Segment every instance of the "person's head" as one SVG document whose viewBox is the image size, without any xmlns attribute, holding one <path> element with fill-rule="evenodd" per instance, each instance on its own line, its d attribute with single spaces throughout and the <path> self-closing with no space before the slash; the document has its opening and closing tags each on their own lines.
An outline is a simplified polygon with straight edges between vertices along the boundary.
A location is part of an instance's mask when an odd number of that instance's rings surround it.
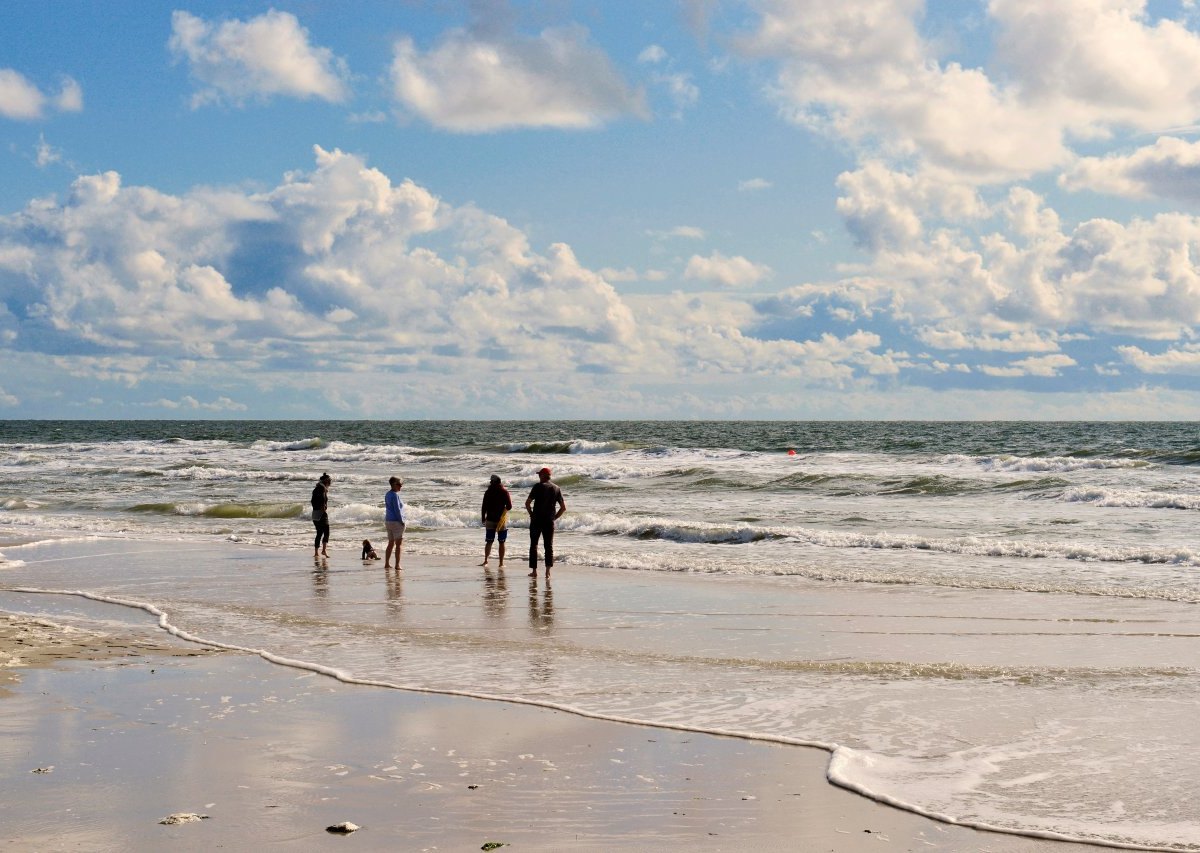
<svg viewBox="0 0 1200 853">
<path fill-rule="evenodd" d="M 545 482 L 551 479 L 551 469 L 548 467 L 543 467 L 537 472 L 541 482 Z"/>
<path fill-rule="evenodd" d="M 319 482 L 327 487 L 332 484 L 332 479 L 328 473 L 323 473 L 319 479 Z"/>
<path fill-rule="evenodd" d="M 490 485 L 495 486 L 501 485 L 502 481 L 500 476 L 493 474 L 490 478 Z"/>
<path fill-rule="evenodd" d="M 395 491 L 401 489 L 403 484 L 402 479 L 396 476 L 389 477 L 389 484 L 391 488 Z"/>
<path fill-rule="evenodd" d="M 372 547 L 369 539 L 364 539 L 362 543 L 364 550 L 368 550 Z"/>
</svg>

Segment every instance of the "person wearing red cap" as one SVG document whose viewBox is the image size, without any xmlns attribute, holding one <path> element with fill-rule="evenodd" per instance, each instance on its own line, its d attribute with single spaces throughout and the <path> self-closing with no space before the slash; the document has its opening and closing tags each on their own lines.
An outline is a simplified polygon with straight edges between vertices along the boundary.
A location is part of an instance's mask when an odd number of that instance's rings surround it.
<svg viewBox="0 0 1200 853">
<path fill-rule="evenodd" d="M 545 555 L 545 573 L 548 579 L 554 561 L 553 542 L 555 521 L 562 516 L 567 509 L 560 487 L 551 481 L 551 469 L 543 466 L 538 472 L 539 482 L 534 484 L 525 502 L 525 507 L 530 517 L 530 548 L 529 563 L 531 571 L 529 577 L 536 577 L 538 537 L 542 538 Z"/>
</svg>

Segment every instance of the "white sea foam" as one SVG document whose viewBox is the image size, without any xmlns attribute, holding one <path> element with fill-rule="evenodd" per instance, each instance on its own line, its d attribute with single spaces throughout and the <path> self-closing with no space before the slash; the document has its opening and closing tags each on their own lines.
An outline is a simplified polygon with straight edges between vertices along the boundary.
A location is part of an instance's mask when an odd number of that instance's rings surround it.
<svg viewBox="0 0 1200 853">
<path fill-rule="evenodd" d="M 286 482 L 309 481 L 314 479 L 310 474 L 297 472 L 262 470 L 241 470 L 224 467 L 190 466 L 184 468 L 148 471 L 134 471 L 128 473 L 160 475 L 166 479 L 204 481 L 240 480 L 251 481 Z"/>
<path fill-rule="evenodd" d="M 927 551 L 975 556 L 1036 559 L 1054 557 L 1077 561 L 1160 563 L 1200 565 L 1200 554 L 1189 548 L 1159 548 L 1148 546 L 1106 546 L 1090 542 L 1057 542 L 1026 539 L 966 537 L 953 538 L 925 536 L 879 531 L 850 531 L 728 523 L 683 522 L 668 517 L 630 518 L 606 514 L 572 513 L 559 521 L 560 529 L 595 535 L 616 535 L 640 539 L 652 539 L 683 543 L 746 543 L 772 539 L 788 539 L 825 548 Z"/>
<path fill-rule="evenodd" d="M 270 452 L 282 452 L 310 450 L 325 446 L 325 442 L 318 436 L 290 441 L 275 441 L 261 440 L 254 442 L 254 448 Z"/>
<path fill-rule="evenodd" d="M 618 535 L 642 539 L 650 538 L 687 543 L 701 542 L 712 543 L 745 543 L 787 535 L 782 531 L 746 524 L 729 524 L 694 522 L 683 522 L 665 517 L 645 519 L 635 519 L 586 513 L 575 513 L 561 519 L 558 525 L 561 529 L 595 535 Z"/>
<path fill-rule="evenodd" d="M 943 457 L 943 461 L 950 463 L 960 462 L 975 465 L 986 471 L 1009 472 L 1058 473 L 1090 469 L 1100 470 L 1105 469 L 1145 468 L 1152 464 L 1142 459 L 1124 458 L 1037 457 L 1028 457 L 1004 455 L 984 456 L 969 456 L 961 454 L 950 454 Z"/>
<path fill-rule="evenodd" d="M 1063 501 L 1089 503 L 1100 507 L 1147 508 L 1159 508 L 1193 510 L 1200 509 L 1200 495 L 1192 494 L 1172 494 L 1129 489 L 1115 489 L 1096 486 L 1070 488 L 1063 492 Z"/>
<path fill-rule="evenodd" d="M 0 502 L 0 508 L 7 510 L 26 510 L 37 509 L 42 506 L 39 502 L 22 498 L 9 498 Z"/>
</svg>

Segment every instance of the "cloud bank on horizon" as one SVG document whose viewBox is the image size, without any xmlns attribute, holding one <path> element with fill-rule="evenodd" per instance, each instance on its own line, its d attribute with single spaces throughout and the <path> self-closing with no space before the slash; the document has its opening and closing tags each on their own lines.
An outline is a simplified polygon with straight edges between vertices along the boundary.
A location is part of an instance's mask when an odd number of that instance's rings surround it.
<svg viewBox="0 0 1200 853">
<path fill-rule="evenodd" d="M 925 3 L 915 0 L 693 0 L 626 27 L 612 5 L 578 0 L 549 15 L 515 3 L 464 3 L 460 17 L 360 3 L 361 26 L 283 2 L 238 17 L 210 1 L 164 14 L 138 9 L 136 25 L 160 37 L 149 48 L 130 31 L 131 61 L 155 70 L 144 108 L 116 85 L 134 68 L 93 66 L 86 50 L 20 55 L 6 40 L 0 53 L 0 124 L 14 181 L 0 221 L 0 417 L 399 417 L 1188 418 L 1200 400 L 1200 215 L 1200 86 L 1200 11 L 1192 0 L 1001 0 Z M 122 126 L 94 134 L 82 128 L 92 110 Z M 55 16 L 30 2 L 6 13 Z"/>
</svg>

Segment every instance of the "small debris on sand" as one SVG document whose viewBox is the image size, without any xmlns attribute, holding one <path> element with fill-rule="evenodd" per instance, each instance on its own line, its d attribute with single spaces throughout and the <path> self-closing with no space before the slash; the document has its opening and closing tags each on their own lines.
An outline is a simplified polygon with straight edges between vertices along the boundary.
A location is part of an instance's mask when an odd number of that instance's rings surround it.
<svg viewBox="0 0 1200 853">
<path fill-rule="evenodd" d="M 209 815 L 192 813 L 174 813 L 162 819 L 157 823 L 165 825 L 174 825 L 195 822 L 202 820 L 209 819 Z"/>
<path fill-rule="evenodd" d="M 502 842 L 486 842 L 479 848 L 483 851 L 490 851 L 495 850 L 501 847 L 505 846 L 506 843 Z"/>
<path fill-rule="evenodd" d="M 348 834 L 356 831 L 361 828 L 361 827 L 351 822 L 346 821 L 326 827 L 327 832 L 339 834 Z"/>
<path fill-rule="evenodd" d="M 45 767 L 39 767 L 31 771 L 32 773 L 39 774 L 47 774 L 52 772 L 54 768 L 53 765 Z"/>
</svg>

